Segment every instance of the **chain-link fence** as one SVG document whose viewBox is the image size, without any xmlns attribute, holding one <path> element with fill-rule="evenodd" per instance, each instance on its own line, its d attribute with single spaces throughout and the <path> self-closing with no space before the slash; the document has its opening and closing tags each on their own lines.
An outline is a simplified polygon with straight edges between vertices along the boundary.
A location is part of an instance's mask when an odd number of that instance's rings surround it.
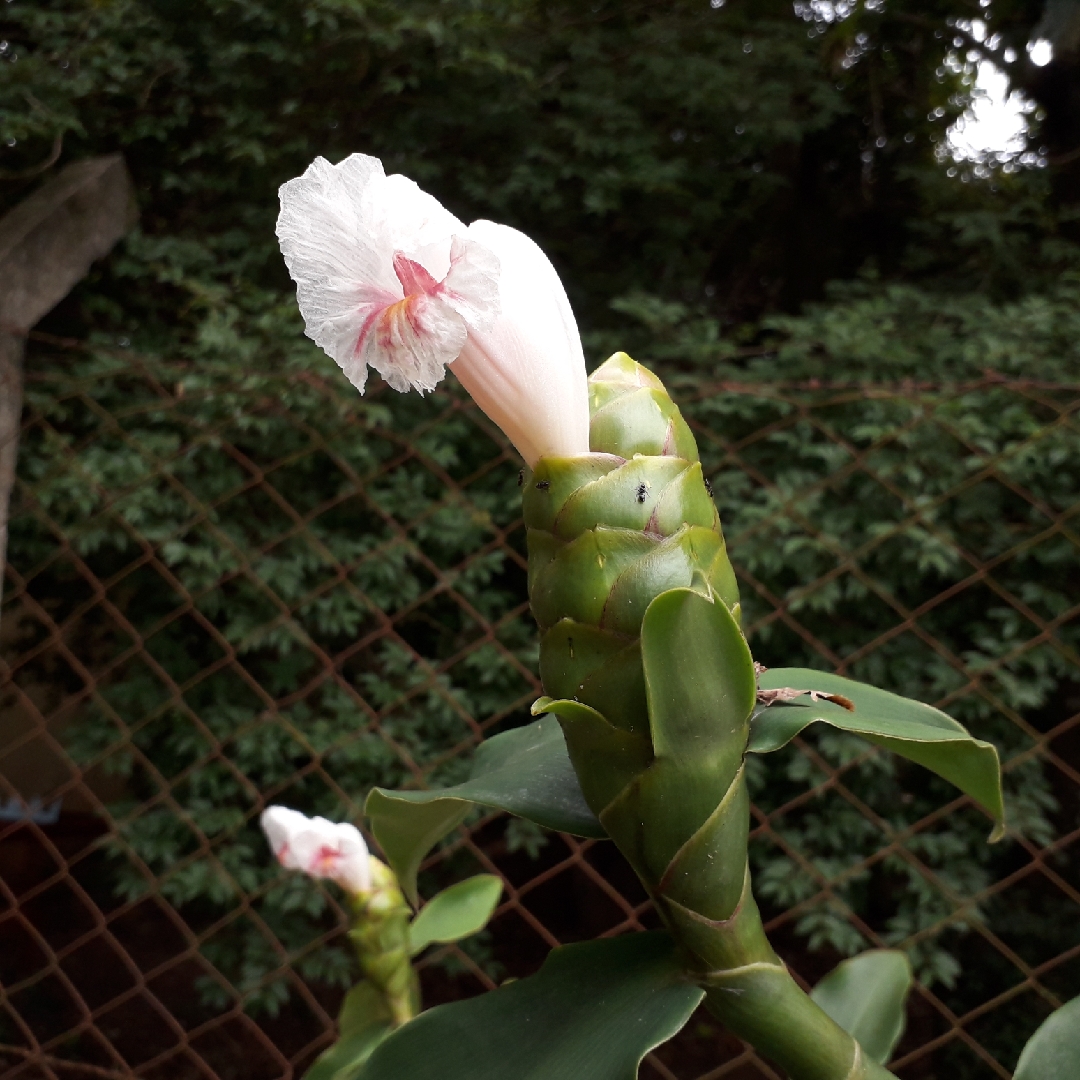
<svg viewBox="0 0 1080 1080">
<path fill-rule="evenodd" d="M 201 365 L 37 339 L 31 350 L 0 632 L 0 1055 L 7 1077 L 274 1078 L 298 1075 L 332 1039 L 336 1006 L 354 973 L 334 890 L 274 868 L 255 822 L 268 801 L 358 821 L 369 787 L 441 784 L 460 778 L 483 736 L 524 721 L 538 688 L 514 457 L 498 432 L 450 387 L 423 399 L 375 390 L 363 399 L 322 367 L 259 376 L 256 358 Z M 1008 1077 L 1020 1045 L 1051 1008 L 1080 991 L 1080 871 L 1070 854 L 1080 833 L 1080 387 L 986 380 L 970 386 L 712 385 L 684 375 L 671 382 L 697 434 L 743 591 L 746 626 L 759 661 L 837 670 L 939 704 L 1003 750 L 1011 832 L 1004 843 L 987 847 L 988 820 L 946 784 L 838 732 L 808 732 L 786 751 L 752 762 L 754 884 L 777 949 L 807 986 L 845 955 L 886 943 L 907 949 L 919 976 L 894 1068 L 901 1077 Z M 656 925 L 647 897 L 610 844 L 573 839 L 488 815 L 472 818 L 423 868 L 422 893 L 480 868 L 502 874 L 507 886 L 491 928 L 471 941 L 433 951 L 421 962 L 425 1004 L 455 999 L 534 971 L 553 945 Z M 647 1061 L 642 1075 L 683 1080 L 778 1075 L 702 1013 Z"/>
</svg>

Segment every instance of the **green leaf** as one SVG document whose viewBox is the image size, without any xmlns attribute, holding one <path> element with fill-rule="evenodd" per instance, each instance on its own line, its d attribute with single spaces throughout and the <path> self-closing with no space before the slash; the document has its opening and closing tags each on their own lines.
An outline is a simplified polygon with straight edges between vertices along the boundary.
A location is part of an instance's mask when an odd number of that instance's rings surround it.
<svg viewBox="0 0 1080 1080">
<path fill-rule="evenodd" d="M 352 1080 L 360 1076 L 364 1066 L 371 1054 L 393 1029 L 391 1024 L 382 1024 L 342 1038 L 319 1056 L 304 1076 L 304 1080 Z"/>
<path fill-rule="evenodd" d="M 602 822 L 649 888 L 656 888 L 680 851 L 724 801 L 742 767 L 749 720 L 756 693 L 754 666 L 747 644 L 730 611 L 719 599 L 706 597 L 691 589 L 677 588 L 662 593 L 650 602 L 642 624 L 642 650 L 654 760 L 603 812 Z M 708 900 L 722 908 L 740 896 L 743 882 L 737 874 L 730 883 L 735 896 L 714 894 Z M 698 874 L 702 894 L 716 891 Z"/>
<path fill-rule="evenodd" d="M 1036 1031 L 1021 1053 L 1014 1075 L 1014 1080 L 1075 1080 L 1080 1068 L 1080 996 L 1068 1002 L 1049 1016 Z"/>
<path fill-rule="evenodd" d="M 433 1008 L 398 1030 L 375 1050 L 363 1071 L 362 1080 L 593 1080 L 633 1080 L 643 1055 L 680 1030 L 704 996 L 702 990 L 686 981 L 669 935 L 660 931 L 555 948 L 537 974 L 475 998 Z"/>
<path fill-rule="evenodd" d="M 421 862 L 430 849 L 462 821 L 474 804 L 506 811 L 545 827 L 581 836 L 599 838 L 607 834 L 584 800 L 557 719 L 546 717 L 530 725 L 508 731 L 484 742 L 477 750 L 470 780 L 449 788 L 426 791 L 391 791 L 377 787 L 371 791 L 365 807 L 373 832 L 408 898 L 417 905 L 416 876 Z"/>
<path fill-rule="evenodd" d="M 338 1016 L 339 1035 L 343 1038 L 353 1035 L 374 1026 L 390 1022 L 392 1018 L 382 993 L 371 983 L 363 979 L 348 992 L 343 1000 Z"/>
<path fill-rule="evenodd" d="M 345 997 L 338 1018 L 339 1040 L 319 1056 L 304 1076 L 304 1080 L 351 1080 L 356 1077 L 375 1047 L 394 1029 L 382 996 L 371 983 L 361 980 Z"/>
<path fill-rule="evenodd" d="M 812 989 L 810 996 L 836 1023 L 856 1039 L 871 1058 L 882 1064 L 888 1060 L 902 1035 L 905 1025 L 905 1004 L 912 982 L 912 970 L 905 954 L 896 950 L 872 950 L 842 962 Z"/>
<path fill-rule="evenodd" d="M 374 985 L 362 979 L 346 994 L 338 1015 L 339 1040 L 319 1056 L 305 1075 L 303 1080 L 353 1080 L 377 1045 L 393 1030 L 394 1025 L 384 997 Z"/>
<path fill-rule="evenodd" d="M 990 814 L 995 824 L 990 840 L 998 840 L 1004 832 L 1004 812 L 999 755 L 992 744 L 973 738 L 962 725 L 944 713 L 928 705 L 836 675 L 810 669 L 774 668 L 761 674 L 759 684 L 762 690 L 789 688 L 815 690 L 844 696 L 854 704 L 854 712 L 828 701 L 813 701 L 807 696 L 759 708 L 752 719 L 748 752 L 765 753 L 780 749 L 811 723 L 820 722 L 860 735 L 871 742 L 923 766 L 957 786 Z"/>
<path fill-rule="evenodd" d="M 370 820 L 372 832 L 380 845 L 406 896 L 414 907 L 418 906 L 417 877 L 420 864 L 430 849 L 464 820 L 472 806 L 470 800 L 442 797 L 441 792 L 394 792 L 376 788 L 370 792 L 364 809 Z"/>
<path fill-rule="evenodd" d="M 676 588 L 658 595 L 650 604 L 642 624 L 642 647 L 653 748 L 657 758 L 669 758 L 679 765 L 700 772 L 703 754 L 711 760 L 732 758 L 728 772 L 736 769 L 745 747 L 744 729 L 755 702 L 756 681 L 751 653 L 732 615 L 719 599 L 708 599 L 690 588 Z"/>
<path fill-rule="evenodd" d="M 583 793 L 598 817 L 614 797 L 638 774 L 648 766 L 654 756 L 648 737 L 617 728 L 595 709 L 574 700 L 558 700 L 542 697 L 532 705 L 533 714 L 549 713 L 557 717 L 562 727 L 568 752 L 578 779 L 584 778 Z"/>
<path fill-rule="evenodd" d="M 503 880 L 493 875 L 478 875 L 451 886 L 434 896 L 422 909 L 409 927 L 410 955 L 416 955 L 430 944 L 456 941 L 474 934 L 484 927 L 492 915 L 503 889 Z"/>
</svg>

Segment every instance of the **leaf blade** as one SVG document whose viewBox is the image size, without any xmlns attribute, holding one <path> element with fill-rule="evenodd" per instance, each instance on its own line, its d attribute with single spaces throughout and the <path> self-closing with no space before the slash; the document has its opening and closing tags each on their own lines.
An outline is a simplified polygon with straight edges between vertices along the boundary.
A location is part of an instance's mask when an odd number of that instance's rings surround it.
<svg viewBox="0 0 1080 1080">
<path fill-rule="evenodd" d="M 510 1076 L 524 1080 L 634 1080 L 643 1055 L 679 1031 L 703 997 L 703 991 L 684 980 L 670 936 L 663 932 L 631 935 L 554 949 L 537 974 L 470 1000 L 435 1007 L 397 1031 L 375 1050 L 361 1074 L 362 1080 L 504 1080 Z"/>
<path fill-rule="evenodd" d="M 722 804 L 742 768 L 750 717 L 757 692 L 752 656 L 734 616 L 715 594 L 704 595 L 694 589 L 679 587 L 661 593 L 650 602 L 642 622 L 641 645 L 654 759 L 604 811 L 602 821 L 649 887 L 657 888 L 677 855 Z M 725 908 L 731 896 L 726 892 L 711 896 L 709 902 Z M 741 876 L 731 883 L 736 903 L 743 884 Z"/>
<path fill-rule="evenodd" d="M 321 1054 L 304 1075 L 303 1080 L 354 1080 L 359 1076 L 364 1065 L 374 1050 L 394 1030 L 390 1022 L 381 1022 L 347 1034 L 343 1033 L 340 1039 Z"/>
<path fill-rule="evenodd" d="M 394 792 L 376 788 L 371 791 L 365 804 L 365 811 L 370 821 L 371 829 L 406 896 L 414 906 L 418 906 L 417 877 L 421 862 L 431 848 L 463 821 L 472 807 L 468 800 L 443 797 L 440 792 Z"/>
<path fill-rule="evenodd" d="M 378 1025 L 391 1023 L 393 1019 L 383 994 L 370 982 L 362 978 L 344 997 L 338 1016 L 338 1028 L 341 1038 L 345 1038 Z"/>
<path fill-rule="evenodd" d="M 812 989 L 810 996 L 835 1022 L 857 1040 L 870 1057 L 881 1064 L 887 1062 L 903 1033 L 906 1021 L 905 1004 L 912 982 L 912 971 L 906 955 L 897 950 L 871 950 L 842 962 Z"/>
<path fill-rule="evenodd" d="M 956 786 L 988 812 L 995 824 L 990 840 L 998 840 L 1004 831 L 1004 809 L 999 754 L 992 744 L 974 738 L 959 722 L 931 706 L 840 676 L 811 669 L 775 668 L 761 674 L 759 682 L 762 689 L 794 688 L 811 689 L 847 696 L 855 706 L 854 713 L 827 701 L 812 701 L 807 697 L 758 709 L 752 719 L 748 753 L 767 753 L 781 748 L 810 724 L 820 722 L 858 735 L 930 770 Z"/>
<path fill-rule="evenodd" d="M 1074 1080 L 1077 1070 L 1077 1064 L 1080 1060 L 1080 996 L 1067 1002 L 1043 1022 L 1021 1052 L 1013 1080 Z"/>
<path fill-rule="evenodd" d="M 695 769 L 702 768 L 702 756 L 740 759 L 743 749 L 742 731 L 754 705 L 756 684 L 752 657 L 743 636 L 730 612 L 718 598 L 707 598 L 692 589 L 676 588 L 660 594 L 650 603 L 643 621 L 641 637 L 653 747 L 657 757 L 667 757 Z"/>
<path fill-rule="evenodd" d="M 476 875 L 457 883 L 440 892 L 425 904 L 409 928 L 410 953 L 415 956 L 430 944 L 457 941 L 476 933 L 486 925 L 499 901 L 503 888 L 503 881 L 495 875 Z"/>
<path fill-rule="evenodd" d="M 375 787 L 364 806 L 373 832 L 410 901 L 417 904 L 416 875 L 425 854 L 463 820 L 474 804 L 512 813 L 547 828 L 586 837 L 601 838 L 607 835 L 584 799 L 558 723 L 554 717 L 543 717 L 535 723 L 500 734 L 480 744 L 469 780 L 449 788 L 421 791 L 393 791 Z"/>
</svg>

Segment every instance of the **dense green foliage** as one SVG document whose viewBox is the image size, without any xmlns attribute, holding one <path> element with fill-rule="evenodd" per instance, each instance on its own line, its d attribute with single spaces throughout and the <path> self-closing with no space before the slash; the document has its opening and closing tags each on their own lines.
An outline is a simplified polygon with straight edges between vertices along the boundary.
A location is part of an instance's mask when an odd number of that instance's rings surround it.
<svg viewBox="0 0 1080 1080">
<path fill-rule="evenodd" d="M 250 820 L 259 796 L 329 815 L 356 817 L 367 785 L 401 783 L 475 736 L 467 717 L 495 718 L 528 700 L 536 644 L 506 552 L 488 548 L 493 530 L 510 526 L 519 514 L 514 468 L 496 464 L 501 450 L 464 414 L 391 393 L 366 400 L 335 384 L 277 376 L 238 377 L 235 363 L 221 364 L 204 348 L 193 363 L 161 364 L 136 377 L 125 355 L 61 365 L 28 387 L 28 404 L 43 417 L 22 445 L 22 476 L 33 492 L 32 511 L 12 523 L 12 564 L 31 577 L 30 592 L 57 623 L 71 623 L 76 656 L 101 679 L 72 732 L 70 747 L 76 759 L 128 777 L 128 798 L 111 808 L 121 823 L 116 886 L 127 897 L 146 891 L 146 865 L 172 904 L 193 905 L 195 922 L 273 880 L 262 835 Z M 261 985 L 280 959 L 254 924 L 233 925 L 205 949 L 239 989 L 270 1006 L 285 984 Z M 306 879 L 292 877 L 270 889 L 259 908 L 269 927 L 291 949 L 304 944 L 325 908 L 325 895 Z M 78 692 L 83 680 L 47 654 L 22 676 Z M 334 950 L 300 964 L 306 974 L 340 982 L 348 977 L 346 952 Z M 108 584 L 110 608 L 95 607 L 77 559 Z M 26 649 L 47 630 L 28 618 L 19 647 Z M 69 537 L 73 554 L 55 561 L 57 535 Z M 159 562 L 138 559 L 146 543 L 154 545 Z M 464 761 L 446 763 L 436 776 L 454 776 Z M 177 401 L 161 398 L 162 384 L 184 395 Z"/>
<path fill-rule="evenodd" d="M 22 512 L 12 527 L 13 564 L 100 685 L 71 730 L 74 753 L 127 775 L 129 797 L 112 808 L 121 823 L 116 882 L 127 896 L 147 888 L 143 864 L 196 926 L 210 925 L 254 892 L 258 918 L 291 949 L 303 974 L 324 982 L 349 978 L 346 953 L 309 947 L 328 916 L 324 894 L 305 881 L 274 874 L 253 819 L 261 795 L 330 814 L 356 814 L 364 788 L 411 782 L 413 763 L 441 784 L 460 778 L 464 758 L 447 754 L 475 738 L 465 714 L 502 723 L 524 718 L 536 656 L 535 628 L 523 606 L 524 568 L 497 545 L 501 535 L 522 547 L 515 465 L 451 397 L 356 396 L 318 360 L 308 377 L 246 376 L 204 342 L 189 358 L 133 368 L 125 353 L 49 364 L 28 387 L 36 422 L 24 444 Z M 1062 718 L 1076 626 L 1039 641 L 1039 630 L 1077 604 L 1074 547 L 1048 517 L 1074 506 L 1080 475 L 1075 428 L 1054 419 L 1065 402 L 991 386 L 964 392 L 863 394 L 751 390 L 687 398 L 736 564 L 756 655 L 764 662 L 828 667 L 840 656 L 851 674 L 927 700 L 945 700 L 954 715 L 1002 748 L 1007 763 L 1032 744 L 1013 716 L 1043 727 Z M 1014 866 L 1013 845 L 985 846 L 988 821 L 974 810 L 950 815 L 905 845 L 944 882 L 944 889 L 900 853 L 864 870 L 858 862 L 883 846 L 882 826 L 834 790 L 774 822 L 782 847 L 765 837 L 753 850 L 758 896 L 773 911 L 813 896 L 820 873 L 837 880 L 831 902 L 801 911 L 797 925 L 811 943 L 853 953 L 867 944 L 844 915 L 850 907 L 891 942 L 919 935 L 912 954 L 922 978 L 952 984 L 956 1002 L 995 980 L 993 952 L 965 950 L 956 933 L 981 918 L 1023 954 L 1075 944 L 1058 902 L 1034 889 L 1013 890 L 975 909 L 957 904 Z M 888 828 L 902 829 L 954 797 L 949 785 L 878 755 L 844 773 L 844 786 Z M 254 1006 L 271 1007 L 286 991 L 274 949 L 256 921 L 238 917 L 211 936 L 204 952 Z M 1006 764 L 1010 824 L 1040 843 L 1071 824 L 1072 816 L 1031 758 Z M 766 812 L 822 780 L 820 766 L 787 750 L 754 766 L 755 801 Z M 82 680 L 48 650 L 19 672 L 26 685 L 61 682 L 77 693 Z M 844 764 L 862 753 L 861 741 L 834 732 L 809 738 L 826 763 Z M 94 604 L 75 556 L 106 583 L 113 612 Z M 24 621 L 17 651 L 28 656 L 46 630 L 33 617 Z M 920 608 L 915 631 L 874 642 Z M 993 587 L 969 581 L 977 563 L 994 564 Z M 773 614 L 775 596 L 811 638 Z M 158 562 L 144 562 L 145 540 L 156 546 Z M 934 598 L 966 581 L 968 586 L 939 604 Z"/>
<path fill-rule="evenodd" d="M 277 187 L 319 154 L 375 153 L 434 192 L 464 219 L 486 216 L 525 228 L 550 252 L 566 280 L 594 363 L 617 347 L 656 362 L 695 423 L 763 661 L 823 666 L 850 655 L 849 674 L 946 706 L 1010 758 L 1031 744 L 1011 715 L 1043 727 L 1061 715 L 1075 679 L 1075 628 L 1021 648 L 1076 603 L 1075 546 L 1047 524 L 1077 501 L 1076 430 L 1054 425 L 1054 400 L 993 389 L 836 400 L 802 392 L 714 393 L 713 380 L 970 380 L 987 368 L 1022 377 L 1075 381 L 1080 339 L 1067 162 L 975 179 L 948 178 L 934 151 L 966 100 L 962 76 L 942 66 L 958 18 L 983 17 L 1020 51 L 1043 11 L 1034 0 L 861 3 L 831 24 L 780 1 L 581 3 L 492 0 L 10 0 L 0 19 L 0 208 L 14 204 L 39 180 L 38 163 L 122 149 L 138 185 L 142 224 L 45 324 L 102 347 L 75 360 L 33 347 L 28 404 L 41 418 L 24 439 L 10 561 L 101 683 L 71 728 L 74 751 L 128 776 L 115 881 L 125 895 L 145 888 L 144 864 L 195 926 L 217 926 L 204 951 L 254 1008 L 271 1008 L 287 994 L 277 955 L 255 917 L 218 920 L 254 892 L 257 913 L 311 979 L 345 983 L 347 953 L 308 945 L 333 920 L 318 889 L 274 875 L 252 819 L 259 794 L 325 813 L 354 812 L 367 785 L 408 783 L 413 762 L 445 782 L 462 766 L 451 753 L 477 737 L 465 714 L 499 725 L 523 718 L 537 649 L 520 566 L 497 542 L 522 550 L 515 463 L 451 391 L 424 401 L 379 392 L 361 400 L 303 337 L 273 233 Z M 918 974 L 950 984 L 955 1008 L 1011 973 L 955 933 L 982 917 L 1032 959 L 1075 945 L 1075 932 L 1038 890 L 1015 889 L 951 920 L 956 905 L 897 854 L 833 890 L 891 942 L 915 932 Z M 775 824 L 789 851 L 763 840 L 752 854 L 762 901 L 778 910 L 807 896 L 814 879 L 792 851 L 832 876 L 883 844 L 881 830 L 834 790 Z M 910 847 L 963 896 L 1012 869 L 1013 850 L 984 847 L 986 822 L 972 811 L 939 821 Z M 950 798 L 944 785 L 873 757 L 844 774 L 846 787 L 896 829 Z M 1029 758 L 1007 772 L 1013 822 L 1037 840 L 1075 828 L 1075 811 Z M 821 778 L 808 757 L 785 751 L 752 777 L 765 810 Z M 801 912 L 800 933 L 845 954 L 864 945 L 836 905 Z M 19 677 L 79 689 L 79 676 L 46 652 Z M 920 609 L 997 557 L 994 579 L 1029 615 L 982 581 Z M 107 583 L 111 611 L 92 604 L 75 556 Z M 826 762 L 854 754 L 845 736 L 812 739 Z M 863 654 L 858 648 L 914 611 L 912 629 Z M 775 600 L 815 636 L 817 646 L 769 614 Z M 1059 98 L 1046 94 L 1048 137 L 1061 130 Z M 14 646 L 27 651 L 43 632 L 31 617 Z M 1013 1032 L 988 1028 L 1008 1065 Z M 968 690 L 958 662 L 991 672 Z M 991 458 L 1007 483 L 981 475 Z M 152 663 L 128 651 L 139 639 Z"/>
<path fill-rule="evenodd" d="M 610 322 L 606 302 L 637 290 L 708 307 L 735 322 L 780 304 L 788 309 L 870 262 L 888 272 L 1013 291 L 1076 261 L 1045 201 L 1046 174 L 1028 169 L 981 184 L 954 184 L 935 163 L 935 148 L 967 99 L 962 76 L 942 66 L 955 17 L 998 18 L 1017 42 L 1039 20 L 1040 4 L 1001 3 L 988 12 L 965 0 L 854 5 L 850 17 L 829 23 L 784 0 L 751 3 L 575 3 L 322 0 L 301 4 L 291 0 L 60 0 L 46 5 L 13 0 L 0 16 L 0 113 L 6 178 L 32 171 L 62 135 L 65 157 L 123 148 L 139 184 L 144 213 L 142 237 L 128 246 L 142 284 L 135 295 L 120 282 L 101 291 L 124 303 L 112 316 L 129 332 L 136 318 L 177 330 L 177 301 L 147 290 L 147 271 L 195 295 L 198 307 L 257 284 L 283 290 L 286 280 L 273 240 L 274 190 L 321 152 L 334 160 L 356 149 L 376 154 L 428 187 L 464 218 L 487 216 L 523 227 L 556 257 L 586 326 Z M 3 200 L 17 199 L 29 180 L 6 182 Z"/>
</svg>

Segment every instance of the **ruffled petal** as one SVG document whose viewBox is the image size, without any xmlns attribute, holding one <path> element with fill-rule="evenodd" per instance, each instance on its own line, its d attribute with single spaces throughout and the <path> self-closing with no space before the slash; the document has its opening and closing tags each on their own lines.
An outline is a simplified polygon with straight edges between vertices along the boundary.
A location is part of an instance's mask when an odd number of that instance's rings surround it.
<svg viewBox="0 0 1080 1080">
<path fill-rule="evenodd" d="M 400 250 L 410 254 L 425 254 L 420 260 L 436 279 L 441 279 L 447 271 L 451 235 L 465 231 L 464 224 L 441 205 L 437 199 L 425 192 L 413 181 L 399 174 L 393 174 L 365 186 L 360 199 L 363 219 L 374 242 L 383 250 Z"/>
<path fill-rule="evenodd" d="M 400 175 L 385 176 L 379 160 L 356 153 L 335 166 L 318 157 L 302 176 L 283 185 L 277 231 L 288 268 L 297 285 L 297 299 L 308 335 L 336 361 L 357 389 L 365 389 L 368 367 L 373 367 L 397 390 L 431 391 L 445 375 L 445 366 L 457 357 L 467 337 L 466 322 L 477 327 L 491 325 L 498 307 L 498 259 L 475 243 L 451 239 L 466 230 L 462 223 L 412 181 Z"/>
<path fill-rule="evenodd" d="M 361 331 L 376 298 L 381 307 L 401 299 L 402 293 L 392 267 L 393 249 L 381 244 L 364 217 L 365 197 L 371 188 L 383 187 L 385 180 L 379 160 L 356 154 L 336 166 L 318 157 L 303 175 L 279 188 L 281 207 L 276 230 L 288 269 L 297 286 L 297 298 L 308 336 L 338 362 L 362 391 L 367 372 L 355 370 L 355 354 Z"/>
<path fill-rule="evenodd" d="M 374 234 L 365 218 L 365 204 L 372 188 L 380 188 L 386 181 L 381 162 L 376 158 L 354 153 L 336 166 L 321 157 L 316 158 L 302 176 L 289 181 L 279 188 L 280 211 L 277 223 L 277 234 L 289 271 L 298 284 L 336 283 L 375 284 L 392 290 L 396 283 L 387 261 L 388 247 Z"/>
<path fill-rule="evenodd" d="M 472 239 L 456 235 L 452 238 L 449 270 L 438 288 L 438 293 L 465 321 L 473 332 L 486 330 L 494 323 L 501 309 L 500 294 L 500 261 L 493 251 Z"/>
<path fill-rule="evenodd" d="M 364 335 L 358 357 L 362 363 L 375 368 L 394 389 L 404 393 L 412 387 L 422 392 L 431 391 L 444 378 L 446 366 L 459 355 L 468 335 L 466 324 L 454 310 L 437 296 L 424 293 L 416 293 L 382 310 Z"/>
<path fill-rule="evenodd" d="M 355 154 L 335 166 L 319 157 L 301 177 L 282 186 L 278 232 L 309 336 L 339 363 L 350 380 L 362 391 L 372 366 L 396 389 L 430 391 L 440 382 L 449 364 L 482 409 L 503 429 L 531 466 L 542 455 L 570 455 L 588 452 L 588 400 L 584 361 L 576 324 L 558 275 L 539 247 L 518 231 L 483 220 L 466 228 L 436 200 L 404 176 L 385 176 L 377 159 Z"/>
</svg>

